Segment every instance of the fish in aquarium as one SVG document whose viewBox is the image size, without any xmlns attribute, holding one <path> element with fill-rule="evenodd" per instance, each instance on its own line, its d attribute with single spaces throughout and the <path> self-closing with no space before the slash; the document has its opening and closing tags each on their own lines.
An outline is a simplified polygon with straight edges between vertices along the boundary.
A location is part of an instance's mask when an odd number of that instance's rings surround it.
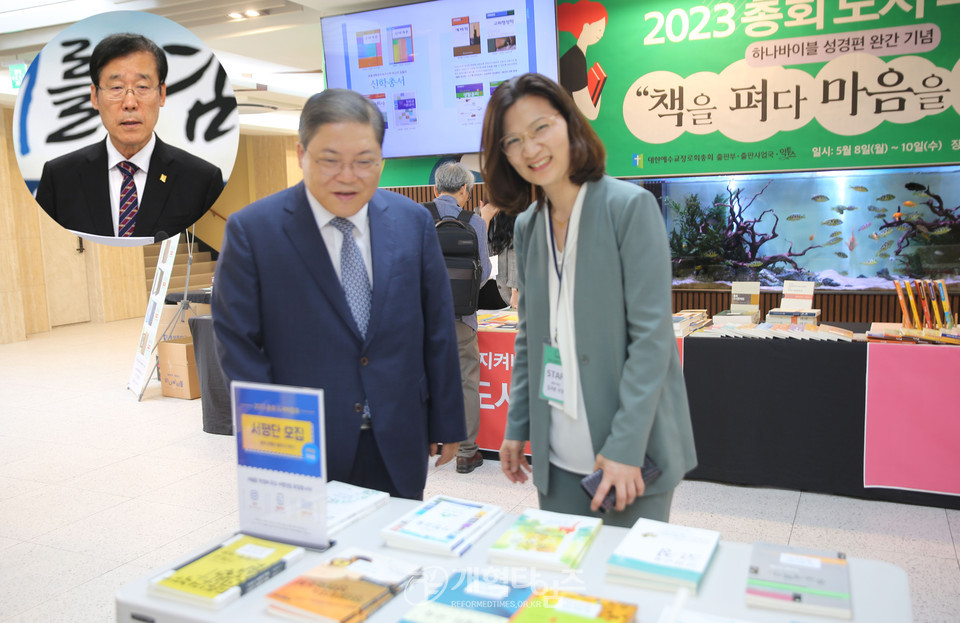
<svg viewBox="0 0 960 623">
<path fill-rule="evenodd" d="M 890 258 L 890 254 L 885 252 L 881 252 L 883 253 L 878 253 L 877 257 L 886 259 Z"/>
<path fill-rule="evenodd" d="M 845 253 L 841 251 L 836 251 L 835 254 L 837 256 L 844 259 L 848 258 L 848 255 Z"/>
<path fill-rule="evenodd" d="M 798 221 L 806 218 L 806 215 L 802 214 L 796 213 L 788 216 L 786 218 L 787 221 Z"/>
<path fill-rule="evenodd" d="M 902 205 L 906 207 L 915 207 L 918 205 L 914 202 L 909 200 L 905 200 Z"/>
<path fill-rule="evenodd" d="M 753 261 L 745 265 L 748 267 L 753 268 L 757 268 L 763 266 L 763 262 L 761 261 Z"/>
<path fill-rule="evenodd" d="M 893 240 L 887 240 L 881 245 L 880 250 L 882 252 L 887 250 L 893 246 L 894 242 Z"/>
<path fill-rule="evenodd" d="M 837 238 L 833 238 L 827 242 L 823 245 L 824 247 L 828 246 L 832 246 L 832 245 L 841 243 L 842 241 L 842 237 L 835 237 Z"/>
<path fill-rule="evenodd" d="M 863 231 L 873 225 L 873 221 L 867 221 L 867 222 L 860 226 L 857 231 Z"/>
<path fill-rule="evenodd" d="M 821 194 L 820 194 L 813 196 L 811 199 L 816 202 L 824 202 L 829 201 L 829 197 L 826 196 Z"/>
<path fill-rule="evenodd" d="M 938 236 L 946 234 L 951 231 L 951 227 L 947 226 L 942 226 L 930 231 L 930 235 Z"/>
<path fill-rule="evenodd" d="M 876 206 L 871 204 L 867 206 L 867 210 L 873 212 L 887 212 L 886 208 Z"/>
<path fill-rule="evenodd" d="M 901 215 L 902 220 L 909 222 L 917 221 L 921 216 L 921 214 L 916 212 L 911 212 L 909 213 L 905 213 Z"/>
<path fill-rule="evenodd" d="M 858 185 L 854 186 L 849 187 L 858 192 L 868 192 L 868 188 L 867 188 L 863 186 Z"/>
<path fill-rule="evenodd" d="M 849 250 L 852 251 L 858 244 L 852 231 L 851 234 L 849 241 L 846 243 Z"/>
<path fill-rule="evenodd" d="M 876 235 L 881 238 L 885 237 L 893 233 L 894 229 L 886 229 L 882 231 Z"/>
<path fill-rule="evenodd" d="M 877 201 L 889 201 L 895 199 L 895 195 L 888 193 L 876 198 Z"/>
<path fill-rule="evenodd" d="M 826 226 L 834 227 L 842 224 L 844 222 L 840 219 L 836 218 L 830 218 L 832 219 L 827 219 L 821 222 L 821 225 Z"/>
<path fill-rule="evenodd" d="M 842 232 L 841 230 L 837 230 L 830 233 L 829 237 L 832 238 L 842 236 Z"/>
<path fill-rule="evenodd" d="M 913 195 L 921 199 L 928 199 L 933 198 L 929 194 L 921 190 L 913 191 Z"/>
<path fill-rule="evenodd" d="M 862 265 L 874 265 L 878 263 L 878 259 L 872 259 L 861 262 Z"/>
</svg>

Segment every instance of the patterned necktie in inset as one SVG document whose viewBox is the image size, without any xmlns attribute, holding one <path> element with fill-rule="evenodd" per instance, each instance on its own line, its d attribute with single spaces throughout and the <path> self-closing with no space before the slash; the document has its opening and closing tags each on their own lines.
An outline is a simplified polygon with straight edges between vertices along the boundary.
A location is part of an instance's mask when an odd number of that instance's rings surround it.
<svg viewBox="0 0 960 623">
<path fill-rule="evenodd" d="M 134 180 L 134 173 L 139 169 L 136 165 L 128 161 L 124 161 L 116 164 L 123 177 L 120 196 L 119 236 L 124 237 L 129 237 L 133 235 L 138 207 L 137 189 Z"/>
<path fill-rule="evenodd" d="M 371 289 L 370 282 L 360 250 L 353 236 L 354 224 L 348 220 L 341 217 L 335 217 L 330 223 L 343 234 L 343 243 L 341 249 L 341 284 L 346 296 L 347 301 L 362 336 L 365 338 L 370 316 L 371 296 Z"/>
</svg>

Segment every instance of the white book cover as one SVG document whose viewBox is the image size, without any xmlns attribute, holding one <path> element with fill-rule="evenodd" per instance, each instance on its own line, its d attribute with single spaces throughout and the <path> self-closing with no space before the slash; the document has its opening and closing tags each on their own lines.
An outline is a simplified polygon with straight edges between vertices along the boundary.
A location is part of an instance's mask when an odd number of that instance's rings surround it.
<svg viewBox="0 0 960 623">
<path fill-rule="evenodd" d="M 327 530 L 329 535 L 341 530 L 354 521 L 371 513 L 375 510 L 384 506 L 389 502 L 389 493 L 361 487 L 338 481 L 327 481 L 326 496 Z"/>
<path fill-rule="evenodd" d="M 788 280 L 783 282 L 783 291 L 780 308 L 791 310 L 802 310 L 811 309 L 813 300 L 815 282 L 809 281 L 794 281 Z"/>
<path fill-rule="evenodd" d="M 766 543 L 756 541 L 752 549 L 747 578 L 745 601 L 748 605 L 848 619 L 852 618 L 851 590 L 848 564 L 845 554 L 832 551 Z"/>
<path fill-rule="evenodd" d="M 612 576 L 631 576 L 688 587 L 694 590 L 698 587 L 719 543 L 720 535 L 718 531 L 678 525 L 641 518 L 637 521 L 611 555 L 607 563 L 608 579 Z"/>
<path fill-rule="evenodd" d="M 760 282 L 733 282 L 731 285 L 731 301 L 730 310 L 735 313 L 745 313 L 749 314 L 759 310 Z"/>
<path fill-rule="evenodd" d="M 499 506 L 443 495 L 437 495 L 424 502 L 381 530 L 380 535 L 389 546 L 423 552 L 460 556 L 499 519 L 503 512 Z"/>
</svg>

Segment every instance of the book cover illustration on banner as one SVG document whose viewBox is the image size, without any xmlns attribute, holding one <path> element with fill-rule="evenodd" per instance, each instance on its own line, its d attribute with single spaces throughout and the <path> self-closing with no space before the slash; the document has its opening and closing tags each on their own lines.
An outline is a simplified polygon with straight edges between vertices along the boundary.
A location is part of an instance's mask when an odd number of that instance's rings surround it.
<svg viewBox="0 0 960 623">
<path fill-rule="evenodd" d="M 490 550 L 490 562 L 511 565 L 531 565 L 545 569 L 562 571 L 577 568 L 584 555 L 601 529 L 602 520 L 598 518 L 532 509 L 528 509 L 495 541 Z"/>
<path fill-rule="evenodd" d="M 423 572 L 419 565 L 360 548 L 347 548 L 324 562 L 269 593 L 266 598 L 269 603 L 268 612 L 280 617 L 301 621 L 315 621 L 347 623 L 361 621 L 381 607 Z"/>
<path fill-rule="evenodd" d="M 149 593 L 158 597 L 169 598 L 212 609 L 219 609 L 276 575 L 303 557 L 305 550 L 301 547 L 258 538 L 242 534 L 238 534 L 197 557 L 150 580 L 148 587 Z"/>
<path fill-rule="evenodd" d="M 641 518 L 634 524 L 607 561 L 607 580 L 662 590 L 673 590 L 685 586 L 694 596 L 700 586 L 719 543 L 721 533 L 712 530 L 689 527 Z"/>
<path fill-rule="evenodd" d="M 402 623 L 504 623 L 528 600 L 534 590 L 528 583 L 510 579 L 510 573 L 489 568 L 478 572 L 457 571 L 445 578 L 441 585 L 429 595 L 427 599 L 418 603 L 401 618 Z"/>
<path fill-rule="evenodd" d="M 237 447 L 240 530 L 246 533 L 321 549 L 329 547 L 326 524 L 326 501 L 323 390 L 233 381 L 231 385 L 231 396 Z"/>
<path fill-rule="evenodd" d="M 757 542 L 753 546 L 748 571 L 745 602 L 749 605 L 810 614 L 848 619 L 852 618 L 851 592 L 848 563 L 845 554 L 831 551 Z"/>
<path fill-rule="evenodd" d="M 380 535 L 389 546 L 413 551 L 451 556 L 461 556 L 498 521 L 503 512 L 499 506 L 443 495 L 437 495 L 424 502 L 381 530 Z"/>
<path fill-rule="evenodd" d="M 542 588 L 536 591 L 510 620 L 513 623 L 629 623 L 635 621 L 638 608 L 636 604 L 582 594 L 570 591 Z"/>
</svg>

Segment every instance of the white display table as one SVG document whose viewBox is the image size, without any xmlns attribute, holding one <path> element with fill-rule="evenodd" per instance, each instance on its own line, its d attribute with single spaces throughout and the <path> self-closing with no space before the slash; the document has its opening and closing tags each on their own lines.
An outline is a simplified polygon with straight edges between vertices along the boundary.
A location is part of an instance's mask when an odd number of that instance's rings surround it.
<svg viewBox="0 0 960 623">
<path fill-rule="evenodd" d="M 148 580 L 160 573 L 159 569 L 120 588 L 117 594 L 117 623 L 219 623 L 280 622 L 284 620 L 266 613 L 265 595 L 348 545 L 382 552 L 393 557 L 418 562 L 425 570 L 425 580 L 418 580 L 371 617 L 372 623 L 397 622 L 413 604 L 423 599 L 428 584 L 440 582 L 447 571 L 460 570 L 479 571 L 489 566 L 487 551 L 494 541 L 517 517 L 509 514 L 461 558 L 424 555 L 386 547 L 378 533 L 381 528 L 418 503 L 408 500 L 392 499 L 388 505 L 336 535 L 337 545 L 325 552 L 309 551 L 301 561 L 219 611 L 211 611 L 170 600 L 153 597 L 147 593 Z M 744 604 L 747 568 L 751 549 L 749 544 L 721 541 L 698 596 L 687 598 L 685 609 L 756 623 L 835 622 L 841 620 L 749 607 Z M 636 623 L 656 623 L 664 607 L 673 603 L 674 593 L 642 589 L 605 582 L 605 561 L 628 530 L 605 526 L 576 571 L 563 573 L 517 568 L 514 578 L 542 581 L 553 587 L 635 603 L 639 606 Z M 893 564 L 874 560 L 849 558 L 855 623 L 909 623 L 912 619 L 908 579 L 905 572 Z M 186 556 L 169 566 L 189 560 L 192 556 Z"/>
</svg>

